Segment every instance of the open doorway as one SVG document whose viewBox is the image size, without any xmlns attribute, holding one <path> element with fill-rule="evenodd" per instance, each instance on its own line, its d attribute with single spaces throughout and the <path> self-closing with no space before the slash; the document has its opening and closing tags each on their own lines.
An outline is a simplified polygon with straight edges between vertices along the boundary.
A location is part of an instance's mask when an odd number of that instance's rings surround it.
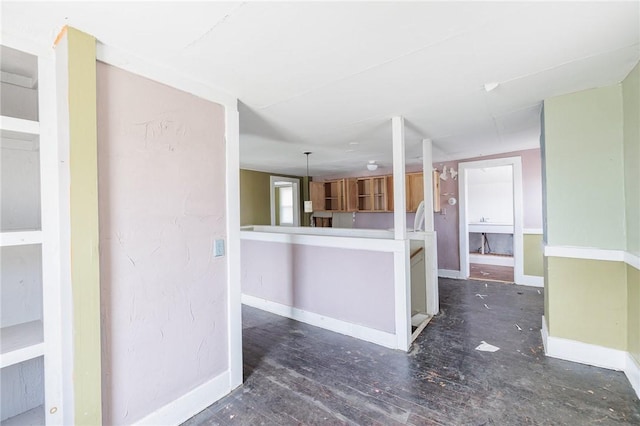
<svg viewBox="0 0 640 426">
<path fill-rule="evenodd" d="M 270 176 L 270 194 L 271 216 L 271 226 L 300 226 L 300 209 L 299 194 L 300 180 L 296 178 L 292 178 L 275 176 Z"/>
<path fill-rule="evenodd" d="M 460 213 L 460 250 L 461 272 L 465 278 L 513 283 L 521 282 L 523 273 L 522 212 L 522 184 L 521 159 L 517 157 L 461 163 L 459 167 Z"/>
</svg>

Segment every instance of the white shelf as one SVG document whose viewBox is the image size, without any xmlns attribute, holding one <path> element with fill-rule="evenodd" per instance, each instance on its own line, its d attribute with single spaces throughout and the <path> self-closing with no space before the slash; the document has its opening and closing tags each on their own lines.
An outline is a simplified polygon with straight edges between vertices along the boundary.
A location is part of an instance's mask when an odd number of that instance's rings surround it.
<svg viewBox="0 0 640 426">
<path fill-rule="evenodd" d="M 25 412 L 15 416 L 7 419 L 1 422 L 1 426 L 40 426 L 45 424 L 45 416 L 44 407 L 41 405 Z"/>
<path fill-rule="evenodd" d="M 38 230 L 18 230 L 14 231 L 10 231 L 0 232 L 0 247 L 15 246 L 23 245 L 40 244 L 42 243 L 42 231 Z"/>
<path fill-rule="evenodd" d="M 43 328 L 42 321 L 37 320 L 0 329 L 0 345 L 1 349 L 0 358 L 0 367 L 3 368 L 12 365 L 44 355 Z"/>
<path fill-rule="evenodd" d="M 39 135 L 40 129 L 39 122 L 31 120 L 27 120 L 13 117 L 4 116 L 0 116 L 0 129 L 4 132 L 12 132 L 24 134 L 35 135 Z"/>
</svg>

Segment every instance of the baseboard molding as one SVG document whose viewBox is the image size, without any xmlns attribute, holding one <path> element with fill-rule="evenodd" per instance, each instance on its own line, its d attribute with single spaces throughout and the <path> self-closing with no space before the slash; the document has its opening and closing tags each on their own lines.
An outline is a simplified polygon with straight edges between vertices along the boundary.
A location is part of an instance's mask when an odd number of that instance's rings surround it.
<svg viewBox="0 0 640 426">
<path fill-rule="evenodd" d="M 392 349 L 398 349 L 398 340 L 395 334 L 390 333 L 332 318 L 311 312 L 303 310 L 246 294 L 242 294 L 242 304 L 256 308 L 278 315 L 345 335 L 380 345 Z"/>
<path fill-rule="evenodd" d="M 182 396 L 148 415 L 133 424 L 138 425 L 146 425 L 150 426 L 163 425 L 180 424 L 207 408 L 207 407 L 231 392 L 229 371 L 226 371 Z"/>
<path fill-rule="evenodd" d="M 508 266 L 513 267 L 515 263 L 514 257 L 510 256 L 496 256 L 476 254 L 475 253 L 471 254 L 470 252 L 469 257 L 469 262 L 471 263 L 489 265 L 504 266 Z"/>
<path fill-rule="evenodd" d="M 541 287 L 540 288 L 544 287 L 544 277 L 528 275 L 523 275 L 521 280 L 515 284 L 521 285 L 537 287 Z"/>
<path fill-rule="evenodd" d="M 461 272 L 456 270 L 438 269 L 438 277 L 444 278 L 459 279 L 463 279 L 461 275 Z"/>
<path fill-rule="evenodd" d="M 552 357 L 569 361 L 620 371 L 624 371 L 627 363 L 627 352 L 622 350 L 613 349 L 563 338 L 549 336 L 547 327 L 543 315 L 542 324 L 542 336 L 546 355 Z"/>
<path fill-rule="evenodd" d="M 632 386 L 635 391 L 636 395 L 640 398 L 640 365 L 630 353 L 627 353 L 627 357 L 626 364 L 625 373 Z"/>
</svg>

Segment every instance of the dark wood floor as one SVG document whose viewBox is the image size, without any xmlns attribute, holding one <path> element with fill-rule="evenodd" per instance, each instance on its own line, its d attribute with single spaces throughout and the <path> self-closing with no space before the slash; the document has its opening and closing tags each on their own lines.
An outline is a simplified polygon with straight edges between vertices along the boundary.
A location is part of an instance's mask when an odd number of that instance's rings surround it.
<svg viewBox="0 0 640 426">
<path fill-rule="evenodd" d="M 247 425 L 347 424 L 380 425 L 406 424 L 419 425 L 508 425 L 539 424 L 543 425 L 640 424 L 640 404 L 623 373 L 596 368 L 544 357 L 540 333 L 543 298 L 542 291 L 535 288 L 469 281 L 440 279 L 441 313 L 434 317 L 407 354 L 381 347 L 246 307 L 243 311 L 245 384 L 184 424 L 189 426 L 238 424 Z M 501 349 L 493 353 L 474 350 L 483 340 Z"/>
<path fill-rule="evenodd" d="M 476 280 L 493 281 L 508 283 L 514 283 L 514 268 L 509 266 L 504 266 L 480 264 L 470 263 L 470 279 Z"/>
</svg>

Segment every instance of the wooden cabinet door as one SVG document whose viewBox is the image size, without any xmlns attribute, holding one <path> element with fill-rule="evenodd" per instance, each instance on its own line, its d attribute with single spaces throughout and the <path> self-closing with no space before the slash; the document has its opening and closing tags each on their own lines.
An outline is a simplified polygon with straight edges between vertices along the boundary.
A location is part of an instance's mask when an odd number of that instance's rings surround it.
<svg viewBox="0 0 640 426">
<path fill-rule="evenodd" d="M 313 211 L 325 211 L 325 195 L 324 182 L 310 182 L 310 199 L 312 202 Z"/>
<path fill-rule="evenodd" d="M 387 186 L 387 206 L 386 211 L 391 212 L 395 211 L 394 210 L 394 199 L 393 180 L 393 176 L 389 175 L 386 180 Z"/>
<path fill-rule="evenodd" d="M 424 188 L 423 173 L 413 173 L 407 175 L 407 212 L 416 212 L 417 208 L 424 197 Z"/>
<path fill-rule="evenodd" d="M 357 211 L 358 205 L 358 187 L 356 178 L 347 178 L 345 184 L 346 188 L 346 192 L 345 196 L 346 200 L 346 212 L 353 212 Z"/>
</svg>

